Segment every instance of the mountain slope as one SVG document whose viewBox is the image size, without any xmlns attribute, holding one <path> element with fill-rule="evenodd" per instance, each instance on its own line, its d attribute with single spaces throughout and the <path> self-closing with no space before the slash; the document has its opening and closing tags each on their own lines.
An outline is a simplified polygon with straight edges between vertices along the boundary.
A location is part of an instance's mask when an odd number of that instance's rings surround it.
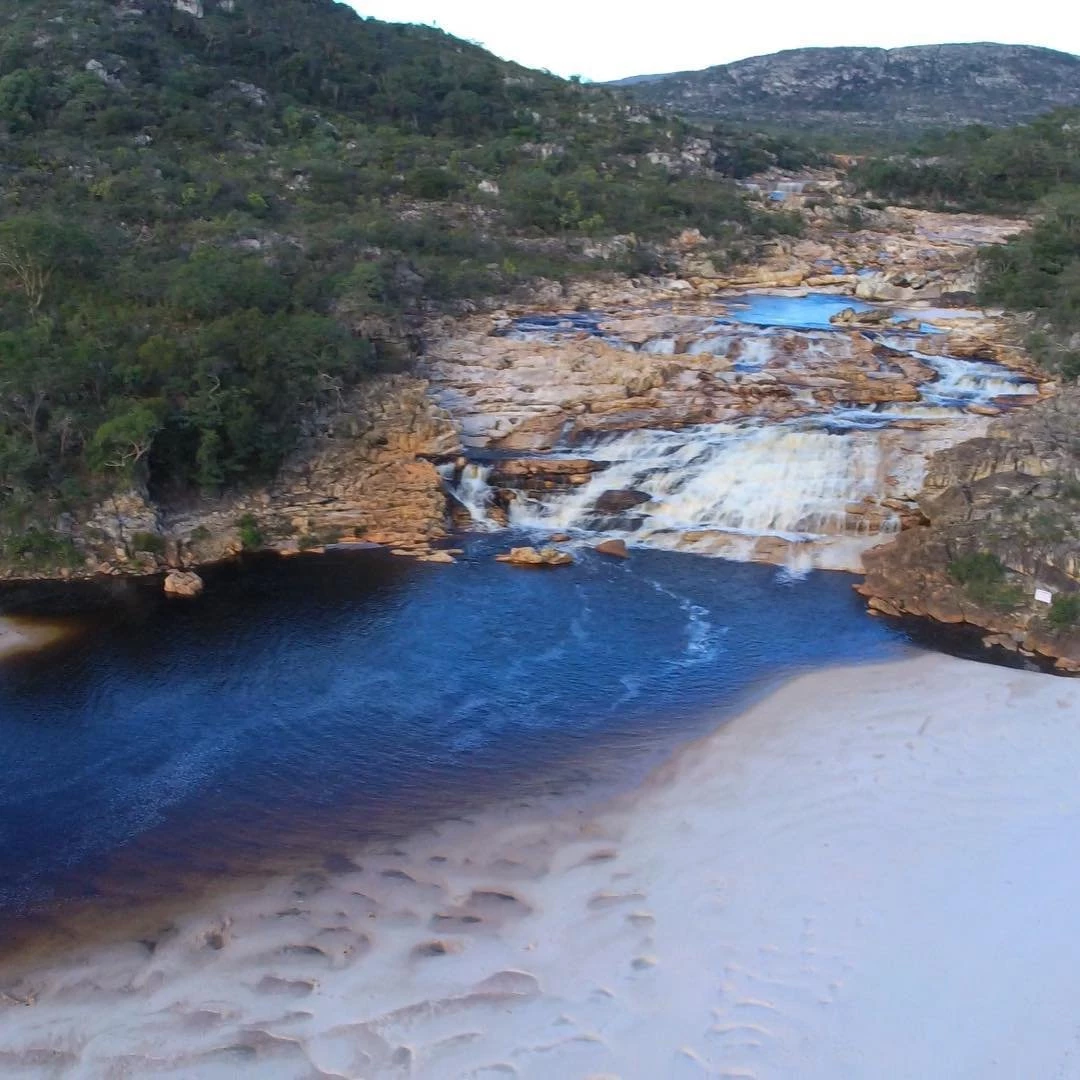
<svg viewBox="0 0 1080 1080">
<path fill-rule="evenodd" d="M 1018 122 L 1060 106 L 1080 105 L 1080 57 L 1039 47 L 979 43 L 924 46 L 888 50 L 872 48 L 811 48 L 786 51 L 698 71 L 624 80 L 621 84 L 640 102 L 665 108 L 700 121 L 740 122 L 801 129 L 848 130 L 907 130 L 978 123 L 1000 125 Z"/>
<path fill-rule="evenodd" d="M 662 236 L 695 226 L 714 237 L 751 233 L 767 221 L 711 175 L 712 147 L 677 120 L 628 105 L 621 95 L 529 71 L 434 30 L 368 21 L 334 0 L 0 0 L 0 554 L 53 560 L 49 529 L 27 530 L 108 491 L 147 484 L 154 491 L 219 490 L 271 476 L 310 419 L 376 370 L 405 361 L 409 318 L 468 303 L 533 279 L 589 270 L 585 239 L 616 233 Z"/>
</svg>

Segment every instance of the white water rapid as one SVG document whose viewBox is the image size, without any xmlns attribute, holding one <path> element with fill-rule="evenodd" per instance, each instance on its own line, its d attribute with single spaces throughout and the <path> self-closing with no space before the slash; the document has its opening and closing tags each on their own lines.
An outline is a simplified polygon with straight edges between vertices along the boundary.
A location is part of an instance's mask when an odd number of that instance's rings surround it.
<svg viewBox="0 0 1080 1080">
<path fill-rule="evenodd" d="M 801 372 L 829 375 L 829 361 L 853 362 L 852 340 L 863 332 L 824 327 L 843 301 L 830 295 L 824 307 L 812 298 L 775 298 L 745 305 L 746 313 L 713 324 L 703 320 L 690 340 L 679 334 L 679 351 L 689 356 L 730 358 L 730 370 L 750 378 L 784 378 L 800 416 L 756 417 L 667 429 L 649 428 L 590 435 L 548 456 L 590 460 L 595 470 L 568 483 L 541 484 L 497 496 L 488 484 L 492 467 L 474 463 L 454 475 L 453 491 L 481 529 L 500 527 L 489 512 L 498 503 L 508 508 L 509 526 L 541 534 L 564 533 L 587 543 L 600 536 L 621 538 L 632 544 L 684 549 L 734 558 L 777 562 L 798 570 L 812 567 L 857 569 L 862 552 L 899 530 L 923 482 L 927 457 L 937 449 L 983 432 L 987 414 L 1039 393 L 1039 385 L 1027 376 L 995 364 L 922 352 L 934 331 L 866 335 L 895 353 L 905 353 L 923 373 L 916 401 L 903 398 L 865 406 L 821 396 L 812 382 L 800 384 Z M 621 349 L 656 355 L 673 354 L 677 335 L 670 332 L 632 346 L 605 330 L 603 316 L 578 315 L 521 320 L 511 333 L 515 339 L 557 345 L 561 337 L 584 334 Z"/>
</svg>

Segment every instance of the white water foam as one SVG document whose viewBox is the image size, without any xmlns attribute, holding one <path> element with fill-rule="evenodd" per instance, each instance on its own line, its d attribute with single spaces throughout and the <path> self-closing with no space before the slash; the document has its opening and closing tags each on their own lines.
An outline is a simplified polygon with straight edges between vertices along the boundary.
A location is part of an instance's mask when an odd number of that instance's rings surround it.
<svg viewBox="0 0 1080 1080">
<path fill-rule="evenodd" d="M 870 433 L 835 434 L 803 425 L 752 425 L 726 423 L 696 427 L 690 432 L 638 430 L 612 437 L 588 452 L 588 457 L 611 464 L 579 489 L 542 498 L 519 497 L 512 506 L 510 520 L 514 527 L 568 530 L 595 528 L 597 498 L 610 490 L 635 490 L 650 498 L 631 513 L 643 517 L 637 527 L 606 529 L 645 542 L 661 533 L 721 531 L 755 537 L 773 536 L 792 541 L 810 540 L 846 529 L 846 505 L 872 496 L 881 486 L 882 456 L 878 440 Z"/>
</svg>

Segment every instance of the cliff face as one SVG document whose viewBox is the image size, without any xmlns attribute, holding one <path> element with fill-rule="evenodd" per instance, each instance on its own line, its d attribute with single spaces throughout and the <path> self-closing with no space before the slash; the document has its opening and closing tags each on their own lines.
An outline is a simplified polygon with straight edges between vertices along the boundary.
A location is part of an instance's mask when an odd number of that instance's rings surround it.
<svg viewBox="0 0 1080 1080">
<path fill-rule="evenodd" d="M 445 537 L 448 522 L 446 498 L 433 460 L 459 452 L 460 439 L 448 416 L 433 404 L 424 380 L 405 375 L 376 378 L 356 391 L 295 449 L 270 487 L 221 497 L 192 499 L 188 505 L 159 505 L 137 490 L 106 497 L 84 521 L 69 515 L 62 520 L 62 535 L 74 559 L 68 566 L 0 567 L 0 578 L 84 578 L 102 575 L 135 575 L 190 568 L 235 556 L 248 547 L 293 554 L 339 542 L 379 543 L 425 556 L 429 542 Z"/>
<path fill-rule="evenodd" d="M 886 614 L 928 616 L 946 623 L 967 623 L 992 631 L 994 643 L 1056 658 L 1063 670 L 1080 671 L 1080 618 L 1069 619 L 1066 598 L 1080 597 L 1080 389 L 1072 389 L 1027 411 L 994 423 L 985 438 L 971 440 L 940 452 L 932 460 L 919 505 L 929 523 L 902 533 L 895 542 L 865 555 L 866 580 L 860 588 L 873 609 Z M 975 558 L 992 571 L 975 582 L 965 570 Z M 1054 608 L 1036 599 L 1036 589 L 1044 589 L 1059 598 Z"/>
<path fill-rule="evenodd" d="M 912 47 L 892 50 L 842 47 L 791 50 L 697 71 L 627 80 L 622 83 L 636 99 L 701 120 L 750 122 L 791 127 L 898 130 L 980 123 L 1002 126 L 1031 118 L 1055 107 L 1080 104 L 1080 57 L 1044 48 L 982 43 Z"/>
</svg>

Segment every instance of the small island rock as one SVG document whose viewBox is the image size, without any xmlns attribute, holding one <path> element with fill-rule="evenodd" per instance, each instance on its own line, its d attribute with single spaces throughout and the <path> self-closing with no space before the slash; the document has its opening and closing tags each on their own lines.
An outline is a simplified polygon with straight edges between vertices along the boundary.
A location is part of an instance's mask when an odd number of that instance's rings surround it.
<svg viewBox="0 0 1080 1080">
<path fill-rule="evenodd" d="M 197 597 L 204 591 L 205 585 L 203 579 L 195 572 L 172 571 L 166 577 L 164 583 L 164 590 L 166 595 L 178 597 L 191 598 Z"/>
<path fill-rule="evenodd" d="M 594 549 L 597 553 L 616 558 L 629 559 L 629 552 L 626 543 L 620 539 L 611 539 L 596 545 Z"/>
<path fill-rule="evenodd" d="M 509 553 L 496 556 L 497 561 L 523 566 L 547 566 L 554 567 L 572 565 L 574 561 L 573 556 L 568 553 L 549 547 L 538 550 L 534 547 L 526 546 L 511 549 Z"/>
</svg>

